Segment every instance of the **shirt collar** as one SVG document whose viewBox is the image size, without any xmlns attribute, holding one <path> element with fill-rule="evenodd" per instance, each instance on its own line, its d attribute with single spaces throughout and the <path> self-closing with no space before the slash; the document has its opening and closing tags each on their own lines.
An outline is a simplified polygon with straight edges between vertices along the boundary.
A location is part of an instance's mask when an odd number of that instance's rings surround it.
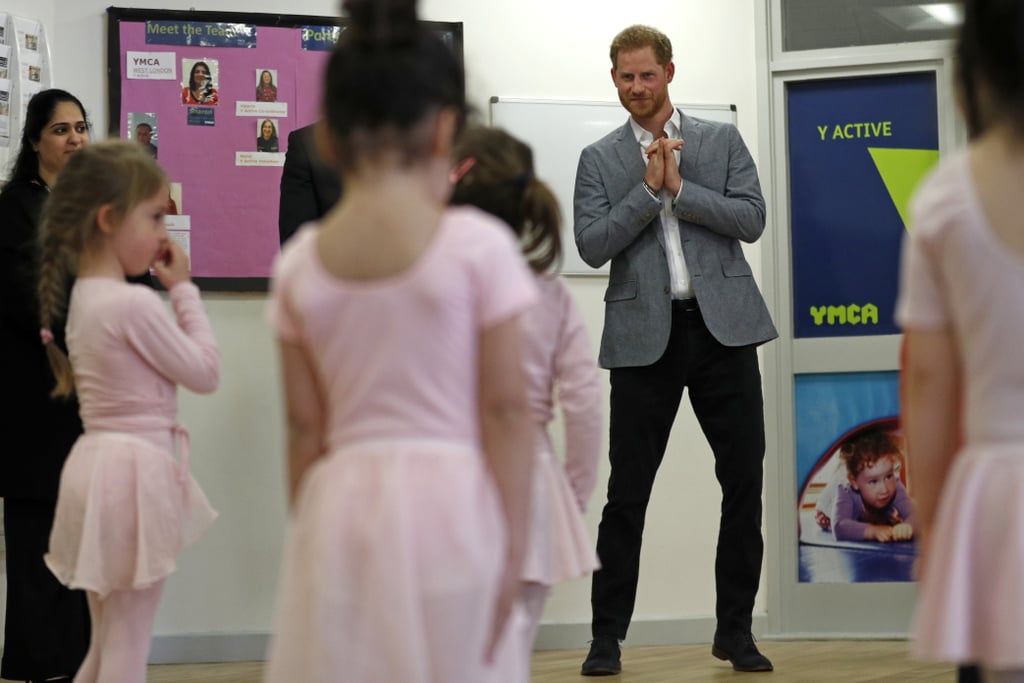
<svg viewBox="0 0 1024 683">
<path fill-rule="evenodd" d="M 670 137 L 679 138 L 681 134 L 681 117 L 678 109 L 673 108 L 671 116 L 665 125 L 665 129 Z M 645 147 L 653 141 L 653 135 L 637 123 L 631 116 L 629 122 L 638 143 Z"/>
</svg>

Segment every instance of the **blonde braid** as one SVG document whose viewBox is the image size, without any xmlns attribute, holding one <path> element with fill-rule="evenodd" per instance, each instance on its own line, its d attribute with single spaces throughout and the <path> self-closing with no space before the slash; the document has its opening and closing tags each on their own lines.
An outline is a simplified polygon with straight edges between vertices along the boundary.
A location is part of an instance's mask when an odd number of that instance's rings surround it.
<svg viewBox="0 0 1024 683">
<path fill-rule="evenodd" d="M 42 330 L 51 334 L 55 323 L 63 319 L 67 306 L 67 287 L 71 272 L 70 266 L 72 255 L 56 230 L 46 229 L 48 221 L 44 221 L 44 227 L 41 231 L 40 260 L 38 289 L 40 318 Z M 53 396 L 68 396 L 74 391 L 74 376 L 68 356 L 58 344 L 43 338 L 49 363 L 57 383 L 51 394 Z"/>
</svg>

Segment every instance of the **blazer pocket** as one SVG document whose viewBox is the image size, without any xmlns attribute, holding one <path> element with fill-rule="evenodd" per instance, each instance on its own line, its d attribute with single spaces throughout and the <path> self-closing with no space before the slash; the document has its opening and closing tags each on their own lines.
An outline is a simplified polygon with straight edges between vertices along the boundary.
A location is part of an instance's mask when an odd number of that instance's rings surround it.
<svg viewBox="0 0 1024 683">
<path fill-rule="evenodd" d="M 725 277 L 752 277 L 752 271 L 748 262 L 743 259 L 736 258 L 722 259 L 722 269 Z"/>
<path fill-rule="evenodd" d="M 633 299 L 637 298 L 637 280 L 627 280 L 629 281 L 613 282 L 609 283 L 604 298 L 605 302 L 619 301 Z"/>
</svg>

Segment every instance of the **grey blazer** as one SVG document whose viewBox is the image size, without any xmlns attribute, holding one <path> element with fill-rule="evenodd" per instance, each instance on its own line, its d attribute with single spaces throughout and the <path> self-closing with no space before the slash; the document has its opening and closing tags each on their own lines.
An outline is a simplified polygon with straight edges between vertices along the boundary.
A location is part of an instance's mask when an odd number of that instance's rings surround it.
<svg viewBox="0 0 1024 683">
<path fill-rule="evenodd" d="M 661 202 L 651 197 L 641 183 L 646 168 L 636 139 L 628 120 L 624 126 L 582 150 L 576 177 L 574 200 L 574 232 L 577 247 L 583 261 L 596 268 L 611 260 L 599 361 L 604 368 L 647 366 L 659 359 L 666 349 L 671 325 L 671 291 L 660 218 Z M 708 330 L 724 346 L 741 346 L 764 343 L 778 336 L 764 301 L 743 254 L 740 241 L 752 243 L 760 237 L 765 227 L 765 208 L 755 165 L 735 125 L 690 117 L 681 112 L 681 135 L 685 143 L 680 155 L 680 174 L 684 183 L 673 213 L 679 220 L 683 250 L 692 286 Z"/>
</svg>

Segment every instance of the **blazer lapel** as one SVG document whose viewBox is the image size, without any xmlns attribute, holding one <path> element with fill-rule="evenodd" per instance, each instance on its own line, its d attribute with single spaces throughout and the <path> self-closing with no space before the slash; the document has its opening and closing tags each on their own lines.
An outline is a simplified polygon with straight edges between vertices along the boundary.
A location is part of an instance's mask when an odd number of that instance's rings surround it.
<svg viewBox="0 0 1024 683">
<path fill-rule="evenodd" d="M 624 126 L 620 129 L 618 138 L 615 143 L 615 151 L 623 167 L 623 177 L 629 179 L 639 178 L 645 173 L 646 167 L 637 141 L 628 119 Z"/>
<path fill-rule="evenodd" d="M 685 143 L 680 154 L 680 176 L 685 179 L 691 179 L 699 176 L 696 172 L 702 140 L 702 126 L 698 121 L 688 116 L 679 109 L 681 119 L 680 134 Z"/>
</svg>

